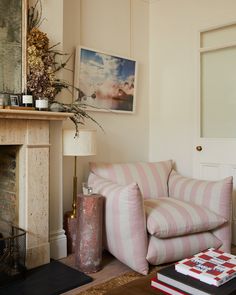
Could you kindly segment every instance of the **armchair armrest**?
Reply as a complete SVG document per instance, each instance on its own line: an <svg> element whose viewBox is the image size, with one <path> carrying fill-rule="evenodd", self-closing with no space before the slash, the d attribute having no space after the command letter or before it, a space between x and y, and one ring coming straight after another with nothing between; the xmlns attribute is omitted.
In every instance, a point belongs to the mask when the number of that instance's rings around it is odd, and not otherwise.
<svg viewBox="0 0 236 295"><path fill-rule="evenodd" d="M223 243L222 249L229 252L231 245L231 229L232 207L232 197L233 181L233 177L228 177L222 180L216 181L199 180L191 178L184 177L179 174L176 171L172 170L168 182L169 193L169 197L176 198L180 200L190 202L199 205L203 206L225 218L229 222L213 231L213 232Z"/></svg>
<svg viewBox="0 0 236 295"><path fill-rule="evenodd" d="M107 179L101 177L91 172L88 179L88 184L93 188L93 192L101 194L105 198L104 217L104 240L106 249L118 259L139 273L146 275L148 272L148 263L146 259L147 251L147 236L145 214L142 196L137 184L133 182L128 185L120 185Z"/></svg>
<svg viewBox="0 0 236 295"><path fill-rule="evenodd" d="M203 206L216 213L224 217L229 221L231 216L232 202L232 189L233 179L231 176L219 181L211 181L194 179L181 176L180 174L173 170L170 175L168 184L169 188L169 197L177 198L177 199L188 202Z"/></svg>

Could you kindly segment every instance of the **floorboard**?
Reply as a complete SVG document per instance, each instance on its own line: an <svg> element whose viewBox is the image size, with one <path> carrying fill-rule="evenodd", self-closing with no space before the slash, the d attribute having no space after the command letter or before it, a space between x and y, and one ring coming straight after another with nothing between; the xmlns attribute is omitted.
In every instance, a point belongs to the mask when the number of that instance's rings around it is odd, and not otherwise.
<svg viewBox="0 0 236 295"><path fill-rule="evenodd" d="M133 271L129 267L125 265L116 259L110 254L108 252L104 252L103 254L102 265L102 269L95 273L91 273L87 275L91 276L94 279L93 282L72 290L65 293L62 294L64 295L75 295L82 291L83 291L95 285L99 284L130 271ZM60 261L74 268L76 268L74 255L71 255L61 260Z"/></svg>

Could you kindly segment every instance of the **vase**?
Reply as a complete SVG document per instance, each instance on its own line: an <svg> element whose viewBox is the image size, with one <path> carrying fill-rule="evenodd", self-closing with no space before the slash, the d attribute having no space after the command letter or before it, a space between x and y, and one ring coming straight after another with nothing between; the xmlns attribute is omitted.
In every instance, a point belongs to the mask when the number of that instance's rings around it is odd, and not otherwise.
<svg viewBox="0 0 236 295"><path fill-rule="evenodd" d="M32 107L33 105L33 99L32 95L30 95L24 94L26 95L22 95L22 105L25 107Z"/></svg>

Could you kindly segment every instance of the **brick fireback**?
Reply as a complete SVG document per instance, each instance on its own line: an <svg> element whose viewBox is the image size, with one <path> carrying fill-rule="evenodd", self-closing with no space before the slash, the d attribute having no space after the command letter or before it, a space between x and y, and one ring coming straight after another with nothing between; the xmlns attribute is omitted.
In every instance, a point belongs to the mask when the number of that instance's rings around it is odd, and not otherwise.
<svg viewBox="0 0 236 295"><path fill-rule="evenodd" d="M0 146L0 218L7 221L15 223L19 222L18 221L18 210L17 187L17 154L18 146L13 146Z"/></svg>

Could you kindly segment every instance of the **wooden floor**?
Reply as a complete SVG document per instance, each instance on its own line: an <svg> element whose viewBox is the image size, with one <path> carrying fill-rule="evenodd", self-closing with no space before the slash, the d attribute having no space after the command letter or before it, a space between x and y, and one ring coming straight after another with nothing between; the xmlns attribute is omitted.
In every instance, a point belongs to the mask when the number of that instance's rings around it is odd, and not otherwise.
<svg viewBox="0 0 236 295"><path fill-rule="evenodd" d="M83 291L91 287L109 280L120 275L133 270L128 267L120 262L107 252L104 252L103 255L102 265L102 269L99 271L95 273L91 274L89 274L93 279L94 280L90 283L75 289L69 291L65 293L62 294L65 295L75 295L79 294L79 292ZM60 261L76 269L74 258L74 255L71 255L61 260ZM232 254L236 255L236 247L234 244L232 247Z"/></svg>
<svg viewBox="0 0 236 295"><path fill-rule="evenodd" d="M75 295L82 291L86 290L92 286L102 283L120 275L133 270L128 267L120 262L107 252L103 253L102 265L102 269L99 271L95 273L87 274L94 279L91 283L90 283L80 287L72 290L62 294L65 295ZM74 255L71 255L61 260L60 261L76 269L75 264Z"/></svg>

